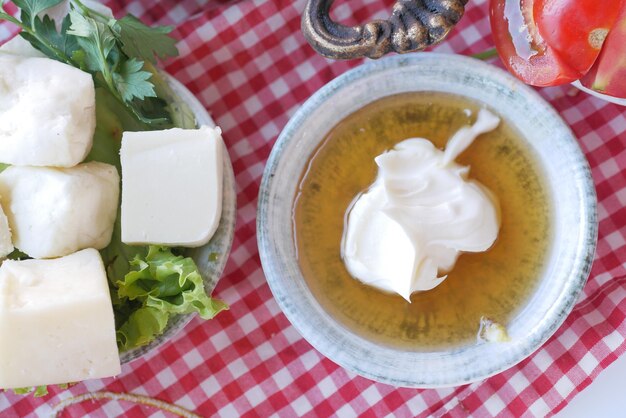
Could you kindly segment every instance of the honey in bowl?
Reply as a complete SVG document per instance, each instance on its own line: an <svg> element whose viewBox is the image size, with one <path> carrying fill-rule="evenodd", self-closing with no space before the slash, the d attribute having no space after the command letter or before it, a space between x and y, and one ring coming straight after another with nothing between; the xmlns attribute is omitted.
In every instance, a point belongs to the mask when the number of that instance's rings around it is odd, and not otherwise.
<svg viewBox="0 0 626 418"><path fill-rule="evenodd" d="M369 340L392 347L417 351L457 347L475 342L481 318L489 318L505 326L522 307L537 285L550 247L551 206L540 168L532 151L504 118L496 130L480 136L456 161L471 168L469 177L478 181L494 193L500 203L501 227L495 244L486 252L462 254L444 282L432 290L413 293L410 304L400 296L386 293L363 284L349 275L341 258L341 242L347 209L354 197L371 185L378 173L374 158L404 139L416 137L429 138L438 148L444 148L447 141L459 128L473 123L481 105L465 98L450 94L421 92L390 96L370 104L344 119L331 130L311 158L302 177L293 209L294 238L301 272L314 297L327 312L348 330Z"/></svg>

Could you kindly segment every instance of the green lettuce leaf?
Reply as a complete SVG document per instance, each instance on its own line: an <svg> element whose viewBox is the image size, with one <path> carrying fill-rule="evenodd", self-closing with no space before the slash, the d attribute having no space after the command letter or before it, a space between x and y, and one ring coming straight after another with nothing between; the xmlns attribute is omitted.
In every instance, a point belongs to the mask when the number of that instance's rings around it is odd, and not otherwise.
<svg viewBox="0 0 626 418"><path fill-rule="evenodd" d="M119 326L117 335L119 347L123 351L146 344L163 332L171 315L197 313L204 319L210 319L223 310L228 309L226 304L207 295L202 278L193 259L174 254L171 248L151 245L145 257L137 254L130 263L132 270L125 275L123 280L118 280L115 284L117 288L117 302L123 306L140 305L137 309L127 312L126 321ZM118 316L124 315L123 311Z"/></svg>
<svg viewBox="0 0 626 418"><path fill-rule="evenodd" d="M153 340L155 336L159 335L164 331L169 319L169 314L154 308L148 307L141 307L129 315L128 320L119 327L117 331L117 335L118 345L121 351L125 351L130 349L148 344Z"/></svg>
<svg viewBox="0 0 626 418"><path fill-rule="evenodd" d="M48 395L48 385L41 385L41 386L18 388L12 389L13 392L18 395L24 395L32 393L34 397L42 397ZM68 383L64 384L56 384L57 387L64 390L68 388L71 384Z"/></svg>
<svg viewBox="0 0 626 418"><path fill-rule="evenodd" d="M33 393L34 397L40 397L44 396L48 394L48 390L47 386L43 385L41 386L33 387L17 388L13 389L14 394L23 395Z"/></svg>

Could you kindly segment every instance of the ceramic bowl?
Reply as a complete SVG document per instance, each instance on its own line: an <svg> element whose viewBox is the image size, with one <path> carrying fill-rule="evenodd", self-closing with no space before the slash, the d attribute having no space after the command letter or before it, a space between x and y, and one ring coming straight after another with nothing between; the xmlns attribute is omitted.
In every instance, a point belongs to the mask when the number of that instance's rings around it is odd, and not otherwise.
<svg viewBox="0 0 626 418"><path fill-rule="evenodd" d="M265 170L260 190L257 220L257 235L263 269L275 298L286 316L307 341L328 358L347 369L374 380L401 387L434 387L455 386L483 379L511 367L539 348L559 327L573 308L590 272L597 236L596 195L589 167L571 131L554 110L534 91L500 69L464 56L420 53L387 58L365 64L340 76L315 93L293 116L277 140ZM483 343L446 350L427 352L404 351L379 345L356 335L341 325L325 312L308 289L296 259L292 223L292 207L300 176L311 155L329 130L345 117L371 102L389 95L418 91L432 91L459 94L494 108L516 128L535 153L543 169L553 205L554 241L547 257L547 265L534 292L507 326L511 341L504 343Z"/></svg>
<svg viewBox="0 0 626 418"><path fill-rule="evenodd" d="M234 174L228 152L224 150L223 157L222 213L218 227L210 241L204 246L187 250L187 255L193 258L203 278L206 291L210 295L214 289L224 269L233 241L236 217L236 195ZM120 359L122 363L127 363L153 350L172 339L192 319L194 314L176 315L171 318L164 332L148 345L120 353ZM214 122L204 107L187 88L171 76L165 75L168 82L174 93L187 104L195 116L198 125L216 126ZM214 261L212 254L218 254Z"/></svg>

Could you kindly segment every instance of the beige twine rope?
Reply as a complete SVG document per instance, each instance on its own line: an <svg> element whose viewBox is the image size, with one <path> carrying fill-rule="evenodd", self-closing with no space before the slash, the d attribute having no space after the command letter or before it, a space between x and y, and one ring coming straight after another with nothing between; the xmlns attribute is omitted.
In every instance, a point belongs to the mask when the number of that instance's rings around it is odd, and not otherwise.
<svg viewBox="0 0 626 418"><path fill-rule="evenodd" d="M56 418L65 409L72 405L88 401L105 400L118 401L116 402L124 401L149 406L185 418L202 418L202 417L184 408L153 398L141 395L125 393L117 393L104 391L100 392L86 393L65 399L52 408L51 418Z"/></svg>

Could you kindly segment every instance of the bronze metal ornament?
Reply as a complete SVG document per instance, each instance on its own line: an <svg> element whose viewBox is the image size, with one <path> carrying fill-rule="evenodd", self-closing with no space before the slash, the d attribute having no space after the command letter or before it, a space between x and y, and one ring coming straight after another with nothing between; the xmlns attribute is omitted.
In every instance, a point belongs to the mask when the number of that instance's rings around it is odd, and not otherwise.
<svg viewBox="0 0 626 418"><path fill-rule="evenodd" d="M375 20L360 26L345 26L332 20L328 13L334 0L308 0L302 19L302 31L309 44L320 54L333 59L378 58L391 51L402 53L418 51L442 41L463 15L465 5L469 0L399 0L394 4L391 17L387 20Z"/></svg>

